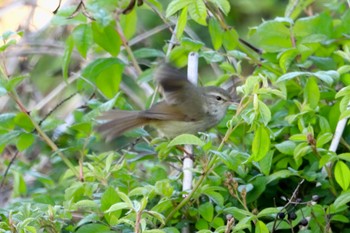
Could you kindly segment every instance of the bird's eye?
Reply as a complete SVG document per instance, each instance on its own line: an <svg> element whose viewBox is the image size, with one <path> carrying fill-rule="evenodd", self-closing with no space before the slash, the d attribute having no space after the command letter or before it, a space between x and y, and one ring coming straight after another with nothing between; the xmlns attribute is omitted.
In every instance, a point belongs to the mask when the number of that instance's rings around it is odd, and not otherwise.
<svg viewBox="0 0 350 233"><path fill-rule="evenodd" d="M222 97L220 96L216 96L216 100L221 101L222 99Z"/></svg>

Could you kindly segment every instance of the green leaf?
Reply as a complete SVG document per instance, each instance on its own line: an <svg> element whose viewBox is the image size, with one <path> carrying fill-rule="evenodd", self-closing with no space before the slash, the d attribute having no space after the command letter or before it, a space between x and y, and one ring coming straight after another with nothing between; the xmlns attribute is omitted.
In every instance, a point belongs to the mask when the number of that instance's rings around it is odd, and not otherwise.
<svg viewBox="0 0 350 233"><path fill-rule="evenodd" d="M265 217L274 217L272 216L280 212L281 211L280 208L269 207L271 208L266 208L259 212L257 216L258 218Z"/></svg>
<svg viewBox="0 0 350 233"><path fill-rule="evenodd" d="M203 141L196 136L191 134L181 134L173 139L173 140L169 142L168 147L170 147L178 145L193 145L204 146L205 144Z"/></svg>
<svg viewBox="0 0 350 233"><path fill-rule="evenodd" d="M110 233L114 232L109 230L111 229L107 226L103 224L94 223L90 223L80 226L77 231L74 232L78 233Z"/></svg>
<svg viewBox="0 0 350 233"><path fill-rule="evenodd" d="M296 161L300 159L304 156L312 151L311 147L308 143L304 142L303 142L299 144L295 147L294 154L294 158Z"/></svg>
<svg viewBox="0 0 350 233"><path fill-rule="evenodd" d="M274 150L270 150L266 155L267 156L264 156L262 160L259 161L259 166L260 170L263 174L267 176L268 174L269 176L272 165Z"/></svg>
<svg viewBox="0 0 350 233"><path fill-rule="evenodd" d="M333 134L329 132L328 132L318 135L316 142L316 146L319 148L321 147L332 140L333 136Z"/></svg>
<svg viewBox="0 0 350 233"><path fill-rule="evenodd" d="M160 223L165 224L165 218L162 214L155 211L147 211L148 214L156 218Z"/></svg>
<svg viewBox="0 0 350 233"><path fill-rule="evenodd" d="M290 29L286 26L284 22L280 22L271 20L270 21L266 21L259 25L252 37L252 42L258 46L262 48L268 52L279 52L293 47L290 37Z"/></svg>
<svg viewBox="0 0 350 233"><path fill-rule="evenodd" d="M340 161L339 160L336 164L334 169L334 173L335 179L340 186L343 190L347 190L349 186L350 182L350 180L348 179L350 176L350 171L348 167L344 162Z"/></svg>
<svg viewBox="0 0 350 233"><path fill-rule="evenodd" d="M30 132L34 130L34 126L29 116L26 114L22 112L21 112L17 114L14 120L15 124L20 127L27 131L28 132Z"/></svg>
<svg viewBox="0 0 350 233"><path fill-rule="evenodd" d="M137 58L142 58L157 57L161 57L161 58L165 57L165 54L161 51L156 49L150 48L142 48L134 51L134 56Z"/></svg>
<svg viewBox="0 0 350 233"><path fill-rule="evenodd" d="M73 208L84 209L90 209L94 210L98 209L98 205L95 201L91 200L81 200L77 202L73 205L75 207Z"/></svg>
<svg viewBox="0 0 350 233"><path fill-rule="evenodd" d="M208 63L216 63L221 62L225 59L224 58L219 52L211 50L208 50L204 51L200 53L200 57L204 57Z"/></svg>
<svg viewBox="0 0 350 233"><path fill-rule="evenodd" d="M211 202L207 202L203 204L198 207L198 210L200 214L207 222L211 222L213 218L214 214L214 208L212 203Z"/></svg>
<svg viewBox="0 0 350 233"><path fill-rule="evenodd" d="M298 54L298 50L296 48L292 48L281 52L278 56L279 60L279 64L283 71L283 73L286 73L292 63Z"/></svg>
<svg viewBox="0 0 350 233"><path fill-rule="evenodd" d="M343 192L339 197L338 196L334 202L334 206L337 210L338 209L350 202L350 191L345 191L347 192Z"/></svg>
<svg viewBox="0 0 350 233"><path fill-rule="evenodd" d="M229 13L231 8L230 3L228 0L208 0L211 2L215 5L226 15Z"/></svg>
<svg viewBox="0 0 350 233"><path fill-rule="evenodd" d="M119 15L120 19L120 23L122 27L124 35L127 40L129 40L134 37L135 34L137 29L137 12L135 9L127 14L123 14Z"/></svg>
<svg viewBox="0 0 350 233"><path fill-rule="evenodd" d="M320 91L315 78L313 77L309 77L311 78L308 78L304 91L304 99L309 105L312 109L315 109L318 105L320 98Z"/></svg>
<svg viewBox="0 0 350 233"><path fill-rule="evenodd" d="M270 136L267 130L264 126L258 126L258 128L256 129L253 141L252 148L252 159L255 161L259 161L264 158L265 154L266 155L270 148Z"/></svg>
<svg viewBox="0 0 350 233"><path fill-rule="evenodd" d="M256 224L256 228L255 233L269 233L269 231L267 227L264 222L263 222L259 220L258 220Z"/></svg>
<svg viewBox="0 0 350 233"><path fill-rule="evenodd" d="M93 39L96 43L97 44L113 56L117 56L119 53L122 42L118 34L115 29L114 25L112 24L109 25L105 27L103 27L96 22L92 22L91 24Z"/></svg>
<svg viewBox="0 0 350 233"><path fill-rule="evenodd" d="M350 96L350 84L349 86L343 87L343 88L339 90L335 96L335 98L339 98L345 96Z"/></svg>
<svg viewBox="0 0 350 233"><path fill-rule="evenodd" d="M72 37L73 36L69 36L66 41L66 44L63 56L62 67L62 71L63 77L66 81L69 75L69 69L71 58L72 53L73 51L74 45L74 41Z"/></svg>
<svg viewBox="0 0 350 233"><path fill-rule="evenodd" d="M301 71L291 72L286 74L279 77L276 83L285 81L301 76L314 76L330 85L336 80L340 77L339 76L338 72L330 70L328 71L319 71L314 73L310 72L299 72Z"/></svg>
<svg viewBox="0 0 350 233"><path fill-rule="evenodd" d="M275 146L277 149L279 151L284 154L289 155L293 155L294 153L294 152L296 145L293 141L291 141L287 140L289 141L284 141L281 143L275 145Z"/></svg>
<svg viewBox="0 0 350 233"><path fill-rule="evenodd" d="M22 76L16 76L11 78L7 81L6 86L7 91L9 91L9 92L14 90L22 81L28 77L29 76L20 75Z"/></svg>
<svg viewBox="0 0 350 233"><path fill-rule="evenodd" d="M92 45L93 41L93 37L92 32L90 25L86 24L80 24L73 30L72 35L73 40L76 47L80 54L85 58L89 49Z"/></svg>
<svg viewBox="0 0 350 233"><path fill-rule="evenodd" d="M95 83L97 87L101 90L103 94L110 98L114 97L117 93L119 89L119 85L121 81L122 75L124 68L124 66L120 60L116 58L101 58L97 59L91 63L83 70L82 75L84 77Z"/></svg>
<svg viewBox="0 0 350 233"><path fill-rule="evenodd" d="M333 29L333 22L331 16L326 13L321 13L323 14L316 15L309 17L301 18L296 21L293 29L295 37L304 39L305 40L308 36L319 35L323 35L327 37L325 39L332 37Z"/></svg>
<svg viewBox="0 0 350 233"><path fill-rule="evenodd" d="M130 209L130 207L127 203L123 202L119 202L117 203L112 205L108 210L107 210L103 212L108 213L121 210L124 209Z"/></svg>
<svg viewBox="0 0 350 233"><path fill-rule="evenodd" d="M234 28L227 29L229 30L224 31L223 36L223 44L226 50L234 50L237 46L239 42L239 36L237 32Z"/></svg>
<svg viewBox="0 0 350 233"><path fill-rule="evenodd" d="M20 135L17 141L16 146L19 151L23 151L30 147L33 143L35 139L34 135L30 133L25 133Z"/></svg>
<svg viewBox="0 0 350 233"><path fill-rule="evenodd" d="M171 1L167 8L166 12L166 16L167 18L171 16L180 10L187 6L191 3L192 3L192 0L173 0L175 1Z"/></svg>
<svg viewBox="0 0 350 233"><path fill-rule="evenodd" d="M186 26L187 22L187 16L188 8L187 6L183 8L180 15L178 19L176 30L176 38L180 39Z"/></svg>
<svg viewBox="0 0 350 233"><path fill-rule="evenodd" d="M27 188L26 183L23 177L23 175L16 171L13 171L13 185L12 183L13 191L12 196L15 197L17 197L25 195L27 191Z"/></svg>
<svg viewBox="0 0 350 233"><path fill-rule="evenodd" d="M261 121L266 125L270 122L271 118L271 113L270 109L263 101L259 100L258 101L258 107Z"/></svg>
<svg viewBox="0 0 350 233"><path fill-rule="evenodd" d="M216 19L212 17L209 20L209 26L208 24L209 30L209 32L211 39L212 44L214 49L217 50L222 46L223 40L223 31L220 25Z"/></svg>
<svg viewBox="0 0 350 233"><path fill-rule="evenodd" d="M207 10L205 4L203 0L195 0L197 1L192 1L190 5L189 3L188 10L189 14L193 20L197 22L197 23L205 26L207 25L206 21L207 15Z"/></svg>

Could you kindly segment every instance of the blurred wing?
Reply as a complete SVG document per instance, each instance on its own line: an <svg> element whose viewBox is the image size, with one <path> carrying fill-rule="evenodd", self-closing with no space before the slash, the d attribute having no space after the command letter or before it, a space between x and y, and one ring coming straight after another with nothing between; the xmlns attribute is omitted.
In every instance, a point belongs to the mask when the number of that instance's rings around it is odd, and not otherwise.
<svg viewBox="0 0 350 233"><path fill-rule="evenodd" d="M167 104L174 107L175 111L180 112L184 115L186 119L196 120L201 118L204 113L202 98L201 93L198 88L188 81L186 74L168 64L162 64L155 74L155 78L161 87L163 91L164 97Z"/></svg>

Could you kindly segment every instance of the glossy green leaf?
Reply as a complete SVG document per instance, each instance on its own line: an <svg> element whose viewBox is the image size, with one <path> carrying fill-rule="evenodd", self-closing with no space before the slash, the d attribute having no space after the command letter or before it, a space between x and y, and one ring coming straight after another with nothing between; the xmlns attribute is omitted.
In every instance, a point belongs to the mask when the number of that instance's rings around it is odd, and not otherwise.
<svg viewBox="0 0 350 233"><path fill-rule="evenodd" d="M334 173L335 179L340 186L343 190L347 190L349 186L350 182L350 180L348 179L350 176L350 170L348 166L343 162L342 161L338 161L335 166L334 171Z"/></svg>
<svg viewBox="0 0 350 233"><path fill-rule="evenodd" d="M167 8L166 12L166 16L167 18L171 16L180 10L187 6L191 3L192 3L192 0L173 0L175 1L171 1Z"/></svg>
<svg viewBox="0 0 350 233"><path fill-rule="evenodd" d="M258 220L256 224L256 228L255 233L269 233L269 231L267 227L264 222L263 222L259 220Z"/></svg>
<svg viewBox="0 0 350 233"><path fill-rule="evenodd" d="M178 145L194 145L203 146L205 143L200 139L196 136L191 134L181 134L169 142L168 147L170 147Z"/></svg>
<svg viewBox="0 0 350 233"><path fill-rule="evenodd" d="M296 145L293 141L291 141L287 140L289 141L284 141L281 143L275 145L275 146L279 152L284 153L282 154L293 155L294 153L294 152Z"/></svg>
<svg viewBox="0 0 350 233"><path fill-rule="evenodd" d="M187 6L183 8L180 15L178 19L176 30L176 38L180 39L182 35L187 24L188 7Z"/></svg>
<svg viewBox="0 0 350 233"><path fill-rule="evenodd" d="M127 203L123 202L119 202L114 204L107 210L103 212L108 213L118 211L124 209L129 209L130 207Z"/></svg>
<svg viewBox="0 0 350 233"><path fill-rule="evenodd" d="M203 0L195 0L197 1L192 1L191 4L188 5L188 12L192 19L197 22L197 23L205 26L207 25L206 21L207 15L207 10L205 4Z"/></svg>
<svg viewBox="0 0 350 233"><path fill-rule="evenodd" d="M343 206L350 202L350 191L345 191L347 192L343 192L340 196L338 196L334 202L334 205L336 209L338 209Z"/></svg>
<svg viewBox="0 0 350 233"><path fill-rule="evenodd" d="M252 159L255 161L259 161L264 158L265 154L266 155L270 148L270 136L267 130L264 126L258 126L258 127L255 131L252 147Z"/></svg>

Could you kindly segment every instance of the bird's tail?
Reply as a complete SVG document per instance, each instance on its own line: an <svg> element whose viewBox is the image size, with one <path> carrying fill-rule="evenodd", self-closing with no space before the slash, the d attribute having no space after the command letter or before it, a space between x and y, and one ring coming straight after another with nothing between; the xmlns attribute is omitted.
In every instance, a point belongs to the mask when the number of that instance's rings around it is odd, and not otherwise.
<svg viewBox="0 0 350 233"><path fill-rule="evenodd" d="M143 125L147 124L148 120L140 116L139 111L133 111L115 110L111 110L104 113L97 119L104 121L99 125L97 127L97 131L101 132L102 135L108 140L110 140L115 137L122 135L124 132L136 127L139 127Z"/></svg>

